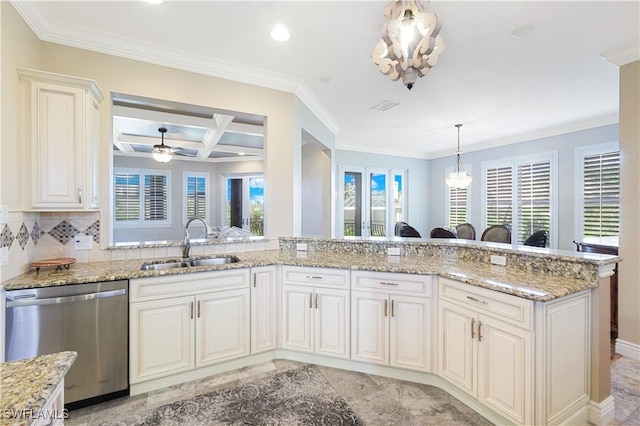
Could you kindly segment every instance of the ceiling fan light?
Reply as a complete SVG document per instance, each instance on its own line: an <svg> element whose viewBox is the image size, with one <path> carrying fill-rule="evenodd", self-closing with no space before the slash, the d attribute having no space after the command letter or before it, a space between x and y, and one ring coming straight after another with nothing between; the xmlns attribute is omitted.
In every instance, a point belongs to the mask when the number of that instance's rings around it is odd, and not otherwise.
<svg viewBox="0 0 640 426"><path fill-rule="evenodd" d="M167 131L167 128L162 127L157 130L161 133L162 139L161 144L158 145L154 145L152 152L152 156L155 161L162 163L166 163L171 161L174 151L170 146L164 144L164 135Z"/></svg>

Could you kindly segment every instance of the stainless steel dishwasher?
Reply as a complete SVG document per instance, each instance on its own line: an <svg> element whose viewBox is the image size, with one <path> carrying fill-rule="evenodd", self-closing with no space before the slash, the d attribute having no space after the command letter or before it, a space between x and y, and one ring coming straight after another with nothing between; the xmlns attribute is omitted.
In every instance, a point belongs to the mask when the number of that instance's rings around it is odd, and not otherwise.
<svg viewBox="0 0 640 426"><path fill-rule="evenodd" d="M74 408L114 397L128 394L128 281L106 282L6 291L6 344L5 357L7 361L27 358L50 353L69 350L78 352L77 359L65 377L65 405Z"/></svg>

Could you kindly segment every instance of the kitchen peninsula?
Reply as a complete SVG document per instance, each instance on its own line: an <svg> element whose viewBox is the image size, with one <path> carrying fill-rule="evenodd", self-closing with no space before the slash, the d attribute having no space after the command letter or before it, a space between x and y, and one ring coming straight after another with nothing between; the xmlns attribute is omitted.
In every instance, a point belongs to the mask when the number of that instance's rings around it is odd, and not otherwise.
<svg viewBox="0 0 640 426"><path fill-rule="evenodd" d="M438 385L496 423L551 424L588 421L604 425L614 413L609 387L608 303L601 303L601 289L619 257L477 242L440 240L355 240L280 238L280 250L246 251L234 253L240 261L213 266L188 266L157 270L140 270L142 263L160 263L178 259L152 259L75 264L67 271L24 274L3 283L4 290L130 279L130 380L133 394L273 358L286 358ZM173 310L184 326L175 337L197 334L186 359L177 359L169 370L165 359L154 359L161 330L163 347L169 344L167 329L157 330L147 313L158 312L156 307ZM206 346L216 335L216 321L237 332L223 352ZM238 317L214 318L219 308ZM388 248L399 249L400 256L387 256ZM306 245L307 251L296 251L300 244Z"/></svg>

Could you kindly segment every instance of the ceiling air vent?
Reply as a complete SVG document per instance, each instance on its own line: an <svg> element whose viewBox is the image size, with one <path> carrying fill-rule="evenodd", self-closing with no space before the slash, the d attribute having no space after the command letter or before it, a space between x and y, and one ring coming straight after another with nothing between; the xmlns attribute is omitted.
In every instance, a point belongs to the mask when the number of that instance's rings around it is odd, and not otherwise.
<svg viewBox="0 0 640 426"><path fill-rule="evenodd" d="M373 110L380 111L382 112L387 111L400 105L399 103L387 100L384 101L371 107L370 109Z"/></svg>

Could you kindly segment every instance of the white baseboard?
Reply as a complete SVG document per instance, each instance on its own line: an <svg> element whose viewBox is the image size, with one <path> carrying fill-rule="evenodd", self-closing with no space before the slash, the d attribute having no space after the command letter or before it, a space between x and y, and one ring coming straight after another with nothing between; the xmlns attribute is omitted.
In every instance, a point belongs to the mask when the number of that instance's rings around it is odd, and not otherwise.
<svg viewBox="0 0 640 426"><path fill-rule="evenodd" d="M594 401L589 401L588 408L588 419L590 423L599 426L603 426L607 424L615 419L615 404L613 396L609 396L603 401L598 403Z"/></svg>
<svg viewBox="0 0 640 426"><path fill-rule="evenodd" d="M615 344L615 352L621 355L635 360L640 361L640 345L626 341L622 340L618 338Z"/></svg>

